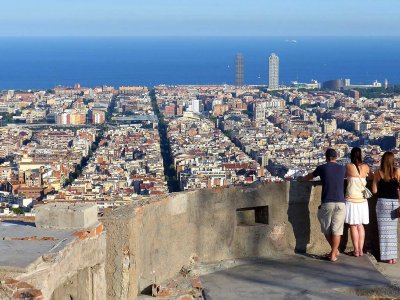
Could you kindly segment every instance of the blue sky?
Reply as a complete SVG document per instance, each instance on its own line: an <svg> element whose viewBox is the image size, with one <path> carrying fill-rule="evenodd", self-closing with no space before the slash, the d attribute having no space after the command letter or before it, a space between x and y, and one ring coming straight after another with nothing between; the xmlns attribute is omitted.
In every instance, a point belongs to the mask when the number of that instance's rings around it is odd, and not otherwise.
<svg viewBox="0 0 400 300"><path fill-rule="evenodd" d="M400 0L244 0L78 0L5 0L1 2L0 36L197 36L292 36L337 35L341 36L400 35Z"/></svg>

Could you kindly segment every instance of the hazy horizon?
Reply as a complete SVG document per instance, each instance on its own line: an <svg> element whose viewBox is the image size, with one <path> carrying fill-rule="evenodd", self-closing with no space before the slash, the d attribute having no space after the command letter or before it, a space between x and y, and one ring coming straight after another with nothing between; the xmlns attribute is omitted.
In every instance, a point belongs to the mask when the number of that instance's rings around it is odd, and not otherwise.
<svg viewBox="0 0 400 300"><path fill-rule="evenodd" d="M400 38L400 34L398 35L245 35L180 35L28 35L0 35L0 38L279 38L288 39L311 38L371 38Z"/></svg>
<svg viewBox="0 0 400 300"><path fill-rule="evenodd" d="M48 0L20 0L4 2L2 6L2 17L0 21L0 36L145 36L306 36L399 36L400 20L398 13L400 9L400 2L396 0L376 1L371 0L335 1L305 0L301 1L291 0L272 1L258 0L247 1L233 0L208 0L198 1L170 0L137 1L117 0L112 2L105 0L89 0L85 1L71 0L52 1Z"/></svg>

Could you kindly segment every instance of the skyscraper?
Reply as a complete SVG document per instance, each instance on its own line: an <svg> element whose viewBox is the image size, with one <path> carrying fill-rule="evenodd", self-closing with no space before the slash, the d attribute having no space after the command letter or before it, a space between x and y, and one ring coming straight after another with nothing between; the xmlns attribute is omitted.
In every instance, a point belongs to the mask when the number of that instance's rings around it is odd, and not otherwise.
<svg viewBox="0 0 400 300"><path fill-rule="evenodd" d="M238 86L243 86L244 84L244 59L242 54L240 53L239 52L236 56L235 61L235 85Z"/></svg>
<svg viewBox="0 0 400 300"><path fill-rule="evenodd" d="M197 99L192 99L191 110L192 111L196 113L201 113L203 110L203 104L201 100Z"/></svg>
<svg viewBox="0 0 400 300"><path fill-rule="evenodd" d="M268 84L269 89L278 89L279 87L279 57L274 53L272 53L269 58L269 86Z"/></svg>

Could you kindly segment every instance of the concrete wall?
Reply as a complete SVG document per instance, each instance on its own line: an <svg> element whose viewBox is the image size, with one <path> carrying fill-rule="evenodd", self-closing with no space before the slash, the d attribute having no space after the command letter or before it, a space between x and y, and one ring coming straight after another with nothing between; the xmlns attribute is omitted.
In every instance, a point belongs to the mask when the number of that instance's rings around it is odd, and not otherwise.
<svg viewBox="0 0 400 300"><path fill-rule="evenodd" d="M107 299L135 299L138 294L154 283L160 283L175 276L182 267L187 267L196 261L205 263L234 258L266 256L275 256L286 253L300 252L312 254L322 254L331 250L320 230L317 213L320 202L321 187L319 183L284 182L280 183L260 184L244 187L235 187L224 189L202 190L173 194L134 203L117 209L102 219L107 232L106 276L107 286ZM379 259L379 247L375 208L377 200L373 198L369 200L370 214L370 224L366 226L366 237L365 248ZM267 224L250 222L258 212L243 209L268 206ZM342 240L341 251L350 251L352 247L347 226ZM249 225L237 224L241 222Z"/></svg>
<svg viewBox="0 0 400 300"><path fill-rule="evenodd" d="M101 220L106 228L107 247L106 248L106 269L105 269L107 284L107 299L135 299L138 292L138 285L132 283L136 281L137 275L137 270L136 263L137 259L136 248L140 246L137 245L137 224L139 221L136 213L137 207L133 205L129 205L113 211L112 215Z"/></svg>
<svg viewBox="0 0 400 300"><path fill-rule="evenodd" d="M71 245L59 252L49 255L43 256L42 261L31 269L25 272L13 272L12 270L3 274L0 271L0 299L35 299L39 300L62 299L101 300L106 299L105 259L106 237L104 232L96 236L86 238L82 240L76 241Z"/></svg>
<svg viewBox="0 0 400 300"><path fill-rule="evenodd" d="M93 205L82 204L74 206L51 204L53 205L43 205L40 209L37 227L30 223L18 222L10 226L1 226L2 234L15 234L9 238L14 239L10 245L15 251L15 257L11 256L7 263L0 267L0 299L34 299L38 300L63 299L100 300L106 299L106 282L105 269L106 247L106 236L102 224L97 221L97 207ZM21 255L26 256L32 255L26 263L20 264ZM42 228L55 228L58 230L47 230ZM70 226L68 230L63 228ZM46 243L46 239L52 241Z"/></svg>
<svg viewBox="0 0 400 300"><path fill-rule="evenodd" d="M62 299L66 298L81 299L136 299L138 294L154 283L159 283L176 276L182 267L188 267L197 262L205 263L241 257L275 256L286 253L305 252L312 254L321 254L330 250L321 232L316 215L320 200L321 186L317 183L283 182L222 189L202 190L180 193L135 202L112 211L101 220L107 231L103 233L103 225L94 221L90 211L87 215L92 217L81 224L97 224L89 228L81 229L72 233L77 238L57 253L43 255L41 262L29 272L0 274L0 298L24 283L32 287L32 292L40 293L39 299ZM376 200L370 199L370 223L366 228L366 248L379 258L375 208ZM346 233L343 239L342 250L351 247L351 242ZM64 227L64 223L54 221L53 226ZM57 217L62 218L65 214L59 213ZM45 213L54 220L54 215ZM76 212L81 212L82 208L76 208ZM83 220L85 215L79 214Z"/></svg>
<svg viewBox="0 0 400 300"><path fill-rule="evenodd" d="M67 299L90 300L101 300L106 299L105 270L105 233L98 236L79 241L53 256L49 256L30 271L20 273L16 272L9 272L5 274L0 274L0 299L26 299L49 300Z"/></svg>
<svg viewBox="0 0 400 300"><path fill-rule="evenodd" d="M180 193L149 200L144 203L136 203L116 210L102 219L107 231L107 258L106 263L107 299L134 299L136 295L153 283L159 283L176 275L183 266L187 266L194 261L209 262L242 257L268 256L295 252L322 253L330 250L322 234L316 216L320 198L321 187L317 184L309 183L285 182L224 189L202 190ZM268 224L237 225L237 209L262 207L268 206ZM244 213L251 219L255 212L250 210Z"/></svg>
<svg viewBox="0 0 400 300"><path fill-rule="evenodd" d="M91 238L87 238L72 245L57 254L54 258L43 262L36 267L32 272L20 274L17 279L33 285L41 290L45 299L69 299L65 296L72 295L79 295L79 297L73 297L73 299L91 300L98 299L105 299L105 271L104 267L106 242L106 235L104 234ZM75 289L70 289L66 288L73 283L76 276L80 279ZM102 283L95 286L97 288L92 290L92 283L96 283L100 281ZM40 273L36 270L42 270Z"/></svg>
<svg viewBox="0 0 400 300"><path fill-rule="evenodd" d="M104 265L100 264L92 267L88 267L80 270L76 273L70 277L57 287L52 294L51 300L67 299L88 300L92 300L105 299L105 286Z"/></svg>

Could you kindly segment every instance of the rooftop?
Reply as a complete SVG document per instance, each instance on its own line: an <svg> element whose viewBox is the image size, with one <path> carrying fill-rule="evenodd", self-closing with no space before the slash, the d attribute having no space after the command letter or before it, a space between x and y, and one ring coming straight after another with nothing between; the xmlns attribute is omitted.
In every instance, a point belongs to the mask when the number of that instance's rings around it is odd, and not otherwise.
<svg viewBox="0 0 400 300"><path fill-rule="evenodd" d="M74 277L97 276L96 274L104 274L104 260L105 238L103 231L103 225L97 221L97 210L96 206L86 204L76 205L61 204L53 205L42 205L38 210L35 223L22 220L14 220L8 219L0 220L0 299L35 299L39 300L57 298L58 290L63 288L63 284L70 282ZM84 295L84 291L80 290L79 294ZM86 285L83 290L88 291ZM102 268L97 266L103 264ZM90 214L94 211L95 215Z"/></svg>
<svg viewBox="0 0 400 300"><path fill-rule="evenodd" d="M48 256L60 251L79 237L73 235L74 230L46 229L35 227L35 223L30 223L18 221L4 221L0 223L0 246L0 270L5 270L22 272L30 270Z"/></svg>

